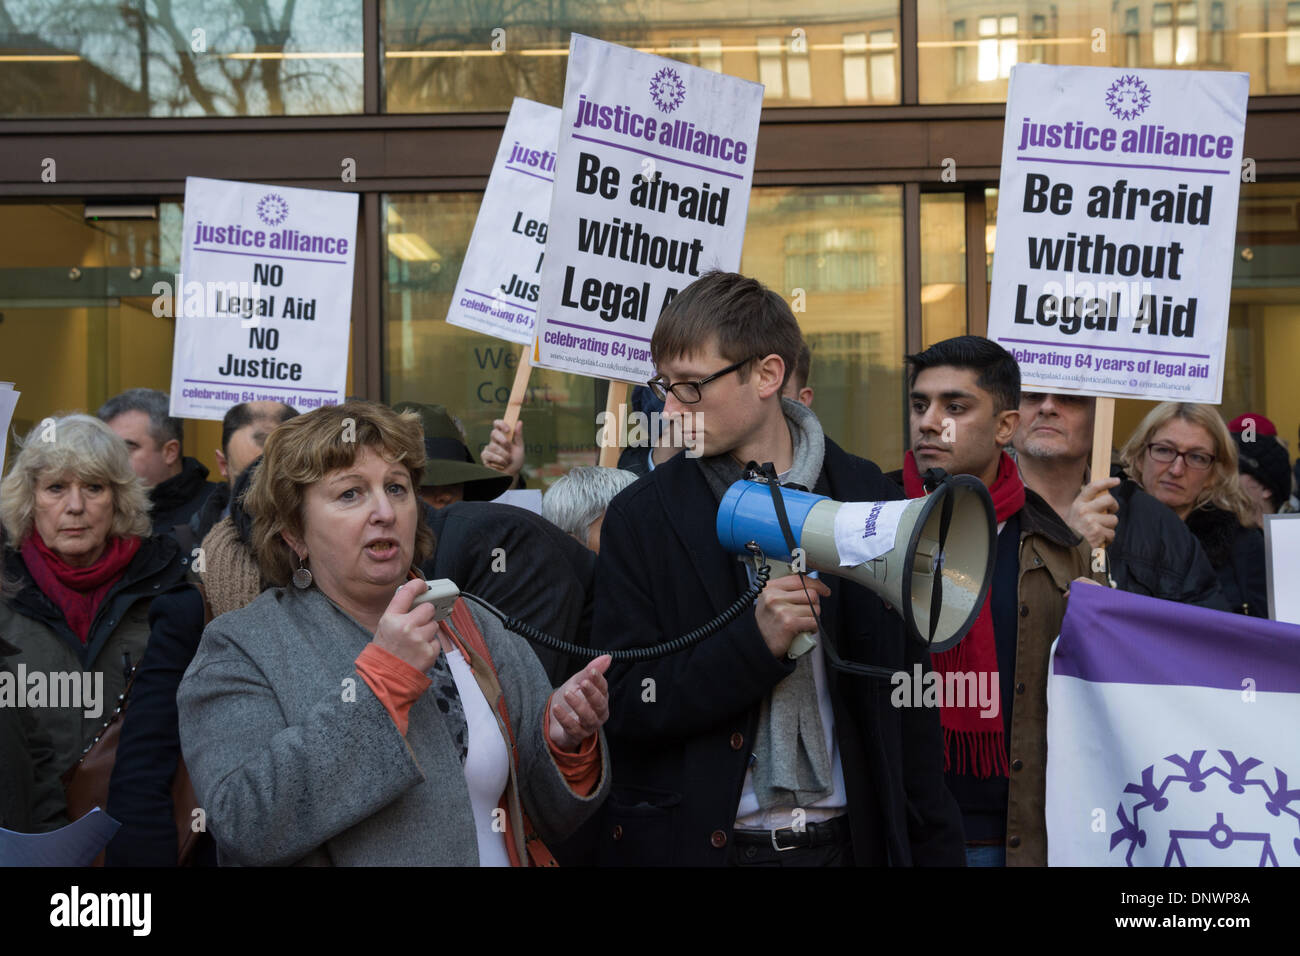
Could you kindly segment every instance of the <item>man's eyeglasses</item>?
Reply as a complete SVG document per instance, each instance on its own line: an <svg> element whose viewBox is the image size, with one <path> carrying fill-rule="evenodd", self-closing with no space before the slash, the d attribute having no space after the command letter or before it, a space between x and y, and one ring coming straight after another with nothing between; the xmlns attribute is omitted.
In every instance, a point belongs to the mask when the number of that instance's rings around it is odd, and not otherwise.
<svg viewBox="0 0 1300 956"><path fill-rule="evenodd" d="M1171 464L1179 457L1183 457L1187 467L1195 470L1202 471L1209 469L1216 460L1216 456L1198 451L1180 452L1174 447L1165 444L1151 443L1147 447L1148 453L1153 461L1164 464Z"/></svg>
<svg viewBox="0 0 1300 956"><path fill-rule="evenodd" d="M660 375L646 383L656 398L663 401L670 391L681 404L694 404L701 401L701 388L710 382L742 367L759 356L753 356L733 364L700 380L669 383Z"/></svg>

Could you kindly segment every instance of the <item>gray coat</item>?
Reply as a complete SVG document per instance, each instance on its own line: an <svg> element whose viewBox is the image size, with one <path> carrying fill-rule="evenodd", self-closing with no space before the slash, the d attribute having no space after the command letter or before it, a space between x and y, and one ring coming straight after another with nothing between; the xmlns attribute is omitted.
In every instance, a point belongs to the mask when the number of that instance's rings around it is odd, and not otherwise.
<svg viewBox="0 0 1300 956"><path fill-rule="evenodd" d="M177 694L182 752L223 862L250 865L479 865L471 803L458 752L430 690L413 703L404 739L380 701L357 674L353 662L373 636L315 588L268 590L246 607L210 622ZM548 845L567 837L602 804L609 787L609 757L601 734L602 780L589 798L572 793L548 751L542 719L551 688L538 660L523 640L505 631L496 619L474 608L474 616L489 648L505 697L519 752L520 790L525 812Z"/></svg>

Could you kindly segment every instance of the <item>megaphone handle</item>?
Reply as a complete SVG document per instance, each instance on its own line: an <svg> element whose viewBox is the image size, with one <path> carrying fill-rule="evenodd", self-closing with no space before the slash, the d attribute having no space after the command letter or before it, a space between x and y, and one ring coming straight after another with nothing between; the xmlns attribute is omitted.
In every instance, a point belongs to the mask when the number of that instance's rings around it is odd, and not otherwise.
<svg viewBox="0 0 1300 956"><path fill-rule="evenodd" d="M814 632L802 632L793 639L787 653L789 659L796 660L804 654L814 649L817 645L817 641Z"/></svg>

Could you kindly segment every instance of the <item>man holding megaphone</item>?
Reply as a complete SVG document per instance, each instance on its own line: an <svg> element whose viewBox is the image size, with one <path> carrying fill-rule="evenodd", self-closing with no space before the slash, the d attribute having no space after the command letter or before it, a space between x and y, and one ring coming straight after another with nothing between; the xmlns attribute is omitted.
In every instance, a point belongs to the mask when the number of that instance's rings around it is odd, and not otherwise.
<svg viewBox="0 0 1300 956"><path fill-rule="evenodd" d="M892 708L887 682L843 674L826 666L824 644L830 640L842 658L900 671L930 670L926 648L905 638L901 622L875 594L853 581L787 575L770 580L749 609L685 652L611 667L611 715L606 727L617 783L606 808L597 850L605 865L961 865L964 861L958 808L943 784L941 730L935 710ZM873 463L850 455L826 438L812 410L781 395L804 342L792 312L780 296L744 276L711 271L679 293L661 314L650 345L658 375L650 385L665 401L665 415L682 419L685 449L615 497L606 514L597 569L593 637L612 649L659 645L709 622L751 586L753 569L724 550L714 531L719 504L748 462L772 463L781 481L843 502L901 498ZM802 631L817 634L817 646L793 661L786 653Z"/></svg>
<svg viewBox="0 0 1300 956"><path fill-rule="evenodd" d="M981 478L992 496L999 531L992 589L974 626L958 646L933 657L944 686L990 686L994 701L941 700L947 782L961 807L968 865L1046 865L1045 783L1046 757L1046 688L1049 648L1059 633L1070 583L1090 573L1089 546L1063 522L1046 501L1024 485L1015 461L1003 450L1011 443L1020 419L1020 374L1015 358L995 342L979 336L961 336L936 343L919 354L908 356L910 448L902 471L891 474L911 499L923 493L921 474L932 468Z"/></svg>

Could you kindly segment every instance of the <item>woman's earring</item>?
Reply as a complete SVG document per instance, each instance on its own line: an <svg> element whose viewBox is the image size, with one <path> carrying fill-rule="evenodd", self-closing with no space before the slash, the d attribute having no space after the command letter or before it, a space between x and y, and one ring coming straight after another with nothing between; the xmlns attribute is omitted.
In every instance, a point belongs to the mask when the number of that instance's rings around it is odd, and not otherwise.
<svg viewBox="0 0 1300 956"><path fill-rule="evenodd" d="M304 565L302 557L299 557L299 566L293 573L292 580L295 587L304 590L312 586L313 578L311 571Z"/></svg>

